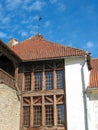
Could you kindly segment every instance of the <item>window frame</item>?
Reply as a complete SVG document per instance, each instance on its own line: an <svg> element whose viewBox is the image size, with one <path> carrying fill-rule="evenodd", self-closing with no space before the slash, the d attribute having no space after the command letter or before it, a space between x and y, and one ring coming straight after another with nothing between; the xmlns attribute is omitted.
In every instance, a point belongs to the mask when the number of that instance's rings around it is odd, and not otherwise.
<svg viewBox="0 0 98 130"><path fill-rule="evenodd" d="M44 127L42 126L49 127L54 127L55 124L60 125L57 121L58 119L55 120L55 115L56 117L58 113L57 112L57 105L61 104L63 103L64 105L64 102L60 100L59 102L57 101L58 99L57 100L58 95L64 95L64 87L60 88L57 87L57 72L58 72L62 71L63 75L62 80L63 82L64 81L64 68L62 68L61 64L59 69L59 67L58 67L56 62L53 62L53 67L49 66L50 68L47 67L45 70L45 63L43 63L43 68L39 69L38 67L39 70L37 70L37 66L35 71L34 69L34 64L31 71L32 72L26 72L26 71L23 73L32 73L30 74L31 78L31 89L33 89L29 93L25 91L30 98L30 102L32 103L29 104L30 110L30 128L33 127L33 128L40 127ZM37 106L41 107L42 115L44 115L45 117L44 117L45 119L43 119L43 116L42 119L41 125L38 125L34 124L34 107L38 107ZM52 122L52 124L45 124L47 123L46 120L45 121L46 117L46 106L47 107L49 106L53 106L53 114L52 114L53 116L49 116L52 118L49 120L53 119ZM52 75L52 83L49 83L53 85L52 89L51 89L47 89L46 81L47 79L46 74L48 74L48 72L52 74L49 75ZM40 74L41 74L41 78L39 82L41 82L41 89L36 89L35 91L35 74L39 75ZM34 103L34 99L33 97L41 97L41 100L40 98L37 100L36 98L37 103ZM48 96L53 96L53 98L51 98ZM50 95L48 94L48 90L49 90ZM51 79L49 79L49 82L51 82ZM63 87L65 85L64 82L63 83ZM54 113L56 110L56 114ZM44 101L47 100L47 102ZM62 125L63 127L65 126L63 125ZM44 85L44 90L43 88ZM43 124L44 121L44 126ZM23 128L25 127L24 125ZM58 89L58 93L57 91ZM43 111L44 109L44 113ZM49 114L51 115L51 113ZM37 94L39 95L36 95Z"/></svg>
<svg viewBox="0 0 98 130"><path fill-rule="evenodd" d="M46 90L53 90L54 89L54 85L52 84L54 84L53 77L53 71L46 71L45 73L46 85ZM48 75L48 78L47 75L49 73L52 75ZM52 82L51 83L51 81L52 81Z"/></svg>

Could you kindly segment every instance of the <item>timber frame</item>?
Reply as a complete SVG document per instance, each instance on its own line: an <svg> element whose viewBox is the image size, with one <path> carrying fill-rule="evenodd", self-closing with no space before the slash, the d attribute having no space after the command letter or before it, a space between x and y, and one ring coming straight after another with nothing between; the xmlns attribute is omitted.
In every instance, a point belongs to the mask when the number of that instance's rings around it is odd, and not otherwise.
<svg viewBox="0 0 98 130"><path fill-rule="evenodd" d="M8 47L1 39L0 42L0 77L1 81L0 83L4 83L8 85L10 87L17 90L18 91L19 91L18 86L18 66L21 61L22 63L22 60Z"/></svg>
<svg viewBox="0 0 98 130"><path fill-rule="evenodd" d="M66 106L65 91L64 72L65 74L64 65L64 60L49 60L45 61L40 61L24 63L21 63L19 67L18 79L19 83L19 87L21 90L19 96L21 96L21 113L20 118L21 116L20 123L20 130L67 130L66 125ZM46 72L50 72L53 74L53 88L50 88L48 91L46 87L46 82L48 82L46 78ZM40 74L41 72L42 83L42 87L40 90L36 90L35 87L36 83L35 79L36 73ZM59 77L63 75L63 83L64 81L63 87L59 88L58 89L57 84L60 84L59 79L57 79L57 72L60 72L61 74ZM65 117L58 117L58 111L61 113L61 109L63 110L64 108L64 113L60 116L64 116ZM27 85L27 82L29 86L30 85L28 89L24 87L28 86ZM63 124L61 118L64 118L64 122ZM50 115L48 120L47 113L48 112L49 112L48 115ZM39 118L41 118L41 122L40 120ZM48 74L52 75L50 73ZM29 79L28 80L28 81L25 80ZM39 114L39 115L37 114L38 112ZM59 122L58 119L58 118L59 118ZM27 76L27 78L25 77ZM39 76L38 78L40 78ZM51 123L50 121L51 119ZM26 74L27 72L27 75ZM54 113L51 113L52 112Z"/></svg>
<svg viewBox="0 0 98 130"><path fill-rule="evenodd" d="M4 83L8 85L10 87L17 90L16 91L21 103L20 114L20 130L67 130L66 121L66 105L65 84L65 79L64 60L62 59L49 60L41 61L23 62L9 47L0 40L0 83Z"/></svg>

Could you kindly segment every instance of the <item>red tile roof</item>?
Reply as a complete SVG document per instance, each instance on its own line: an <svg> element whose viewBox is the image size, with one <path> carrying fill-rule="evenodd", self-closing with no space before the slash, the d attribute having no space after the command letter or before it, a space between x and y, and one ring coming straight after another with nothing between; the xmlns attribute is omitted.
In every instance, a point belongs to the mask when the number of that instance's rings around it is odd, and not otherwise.
<svg viewBox="0 0 98 130"><path fill-rule="evenodd" d="M89 88L98 88L98 59L92 59L91 63L92 65L92 70L90 72L90 77L89 84Z"/></svg>
<svg viewBox="0 0 98 130"><path fill-rule="evenodd" d="M87 54L85 55L89 54L85 51L74 48L73 48L66 46L62 46L62 45L51 42L50 42L46 40L40 35L36 35L36 36L30 38L22 42L17 45L13 46L12 49L16 54L20 56L21 59L25 61L34 60L49 59L53 58L57 58L71 56L79 56Z"/></svg>

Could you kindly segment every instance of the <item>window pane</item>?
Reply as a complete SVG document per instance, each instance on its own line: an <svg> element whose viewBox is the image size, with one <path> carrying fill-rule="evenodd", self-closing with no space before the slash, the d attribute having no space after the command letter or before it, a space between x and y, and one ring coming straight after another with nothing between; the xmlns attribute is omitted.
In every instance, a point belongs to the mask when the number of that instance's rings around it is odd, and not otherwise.
<svg viewBox="0 0 98 130"><path fill-rule="evenodd" d="M30 91L31 89L31 74L32 73L28 72L26 73L25 74L25 90Z"/></svg>
<svg viewBox="0 0 98 130"><path fill-rule="evenodd" d="M53 126L54 124L54 119L53 106L46 106L46 125L49 126Z"/></svg>
<svg viewBox="0 0 98 130"><path fill-rule="evenodd" d="M42 88L42 73L37 73L33 74L35 75L35 90L41 90Z"/></svg>
<svg viewBox="0 0 98 130"><path fill-rule="evenodd" d="M46 89L48 90L53 89L53 72L46 72Z"/></svg>
<svg viewBox="0 0 98 130"><path fill-rule="evenodd" d="M28 106L24 106L23 109L23 121L24 127L29 127L30 125L30 107Z"/></svg>
<svg viewBox="0 0 98 130"><path fill-rule="evenodd" d="M42 111L41 106L34 106L34 115L33 113L34 117L34 126L41 126L42 122Z"/></svg>
<svg viewBox="0 0 98 130"><path fill-rule="evenodd" d="M58 118L58 124L64 124L64 105L57 105Z"/></svg>
<svg viewBox="0 0 98 130"><path fill-rule="evenodd" d="M57 88L64 88L64 75L63 71L56 71L57 84Z"/></svg>

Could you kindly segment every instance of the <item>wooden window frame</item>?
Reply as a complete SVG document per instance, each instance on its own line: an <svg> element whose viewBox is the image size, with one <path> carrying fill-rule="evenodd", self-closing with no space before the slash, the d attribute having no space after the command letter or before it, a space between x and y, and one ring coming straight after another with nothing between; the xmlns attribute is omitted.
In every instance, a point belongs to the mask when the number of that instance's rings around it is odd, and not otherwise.
<svg viewBox="0 0 98 130"><path fill-rule="evenodd" d="M27 128L31 127L30 126L30 106L23 106L23 126Z"/></svg>
<svg viewBox="0 0 98 130"><path fill-rule="evenodd" d="M33 122L33 126L36 127L40 127L42 124L42 106L33 106L33 116L34 114L33 120L34 118Z"/></svg>
<svg viewBox="0 0 98 130"><path fill-rule="evenodd" d="M45 72L46 84L46 90L53 90L54 86L53 88L53 71L47 71Z"/></svg>
<svg viewBox="0 0 98 130"><path fill-rule="evenodd" d="M60 125L64 125L64 104L57 104L57 124ZM61 118L62 118L62 119L61 120Z"/></svg>
<svg viewBox="0 0 98 130"><path fill-rule="evenodd" d="M30 91L31 89L31 72L26 72L24 73L25 79L25 88L24 86L25 91Z"/></svg>
<svg viewBox="0 0 98 130"><path fill-rule="evenodd" d="M42 90L42 72L35 72L34 75L35 82L34 80L35 83L34 88L35 91L39 91Z"/></svg>
<svg viewBox="0 0 98 130"><path fill-rule="evenodd" d="M54 126L54 109L53 105L47 105L45 106L45 110L46 116L45 114L46 122L46 126L51 127L49 126Z"/></svg>
<svg viewBox="0 0 98 130"><path fill-rule="evenodd" d="M63 71L63 77L64 75L64 68L61 67L63 66L59 64L60 68L58 67L56 62L53 62L53 67L49 66L50 68L47 67L46 71L45 69L45 65L43 62L43 68L42 70L34 71L34 67L32 70L30 73L31 73L31 92L27 92L25 91L22 95L22 97L26 96L28 97L29 95L30 99L30 104L28 105L27 106L31 105L30 106L30 128L43 127L43 126L46 127L57 127L58 123L58 116L57 105L61 104L65 104L63 103L66 102L59 99L62 98L62 94L64 97L64 88L58 88L57 85L57 73L55 72L62 71ZM38 125L34 125L34 107L38 107L37 106L41 107L42 113L42 120L41 124L37 126ZM46 115L46 107L48 106L53 106L53 118L52 116L53 126L52 124L48 125L46 125L47 121L46 123L46 117L45 119ZM53 74L53 89L51 89L47 90L46 87L46 73L48 72L52 72ZM35 88L35 87L35 73L41 73L42 83L41 82L42 86L41 91L36 90L36 92L34 88ZM34 99L35 95L36 97L41 97L41 100L41 101L42 102L37 102L38 101L40 100L40 98L37 99L39 100L36 100L36 104L34 100ZM45 102L46 98L49 102ZM49 98L52 96L54 98ZM63 124L62 127L65 127ZM23 125L22 128L25 128ZM60 95L61 97L58 96ZM64 77L63 78L64 80ZM23 105L24 107L24 104ZM64 106L65 108L65 105Z"/></svg>

